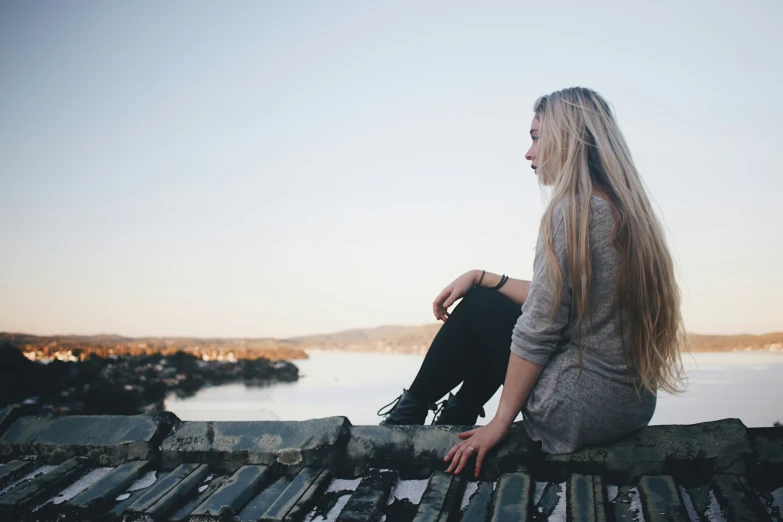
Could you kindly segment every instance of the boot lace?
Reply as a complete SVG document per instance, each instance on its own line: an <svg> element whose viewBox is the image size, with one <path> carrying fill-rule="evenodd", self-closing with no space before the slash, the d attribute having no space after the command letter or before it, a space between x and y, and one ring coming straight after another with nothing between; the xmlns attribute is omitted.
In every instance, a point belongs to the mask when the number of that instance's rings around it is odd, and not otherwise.
<svg viewBox="0 0 783 522"><path fill-rule="evenodd" d="M390 414L399 402L402 396L403 395L399 395L392 401L388 404L382 407L378 410L377 415L386 417ZM386 411L382 411L386 408L389 409Z"/></svg>
<svg viewBox="0 0 783 522"><path fill-rule="evenodd" d="M392 401L388 404L380 408L377 413L377 416L382 416L386 417L392 412L401 399L403 395L399 395ZM437 415L440 410L443 406L442 404L447 401L441 401L441 403L428 403L427 407L430 410L435 411ZM383 410L389 408L385 411Z"/></svg>
<svg viewBox="0 0 783 522"><path fill-rule="evenodd" d="M435 403L435 408L434 410L435 412L433 420L433 423L436 422L445 406L448 401L448 399L444 399L439 402Z"/></svg>
<svg viewBox="0 0 783 522"><path fill-rule="evenodd" d="M449 398L451 398L451 393L448 398L442 399L441 401L434 404L435 408L430 408L435 411L435 415L433 419L433 423L437 422L443 410L448 402ZM484 408L480 407L478 414L479 417L484 418L486 414Z"/></svg>

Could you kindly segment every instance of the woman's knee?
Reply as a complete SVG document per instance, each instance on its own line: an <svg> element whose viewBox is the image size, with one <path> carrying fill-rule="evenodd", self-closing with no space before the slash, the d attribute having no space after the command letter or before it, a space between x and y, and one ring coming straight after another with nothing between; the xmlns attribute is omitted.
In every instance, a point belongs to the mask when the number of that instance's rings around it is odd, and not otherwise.
<svg viewBox="0 0 783 522"><path fill-rule="evenodd" d="M498 312L511 309L520 310L520 306L516 304L507 297L496 290L488 287L475 287L468 291L452 312L451 317L463 315L473 316L480 315L485 315L488 311Z"/></svg>
<svg viewBox="0 0 783 522"><path fill-rule="evenodd" d="M464 297L462 301L468 303L469 307L475 306L484 309L489 306L506 306L513 303L510 299L501 293L499 291L489 287L479 286L481 287L473 287Z"/></svg>

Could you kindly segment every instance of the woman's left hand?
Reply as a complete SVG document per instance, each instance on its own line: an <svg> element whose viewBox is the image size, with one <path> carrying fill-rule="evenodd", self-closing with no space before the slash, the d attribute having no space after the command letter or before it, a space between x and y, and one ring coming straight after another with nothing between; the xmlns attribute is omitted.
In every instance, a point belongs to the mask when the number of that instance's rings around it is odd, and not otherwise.
<svg viewBox="0 0 783 522"><path fill-rule="evenodd" d="M475 477L478 478L483 461L487 453L508 435L509 427L494 419L486 425L457 435L464 440L453 447L444 458L444 461L451 463L446 472L453 472L459 474L472 457L476 455Z"/></svg>

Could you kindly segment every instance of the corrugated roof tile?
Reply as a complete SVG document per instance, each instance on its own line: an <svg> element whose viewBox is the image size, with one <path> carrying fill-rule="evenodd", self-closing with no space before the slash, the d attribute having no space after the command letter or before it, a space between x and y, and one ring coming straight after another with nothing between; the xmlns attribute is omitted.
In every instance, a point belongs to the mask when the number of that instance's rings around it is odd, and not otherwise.
<svg viewBox="0 0 783 522"><path fill-rule="evenodd" d="M210 522L228 518L240 512L243 507L260 491L269 472L269 466L246 465L237 470L222 486L215 491L200 505L193 510L188 517L191 522Z"/></svg>

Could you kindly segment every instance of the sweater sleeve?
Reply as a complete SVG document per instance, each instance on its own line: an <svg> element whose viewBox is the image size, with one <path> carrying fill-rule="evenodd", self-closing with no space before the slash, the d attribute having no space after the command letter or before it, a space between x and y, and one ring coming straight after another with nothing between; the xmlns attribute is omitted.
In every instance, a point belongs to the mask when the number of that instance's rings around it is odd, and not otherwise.
<svg viewBox="0 0 783 522"><path fill-rule="evenodd" d="M512 333L511 352L527 361L540 365L546 365L552 355L564 341L563 336L569 320L572 296L567 262L563 213L556 208L554 214L555 231L553 240L555 253L560 266L563 282L562 296L555 313L554 318L550 321L552 306L555 297L551 290L544 240L539 232L534 261L534 271L527 299L522 306L522 313L517 322Z"/></svg>

